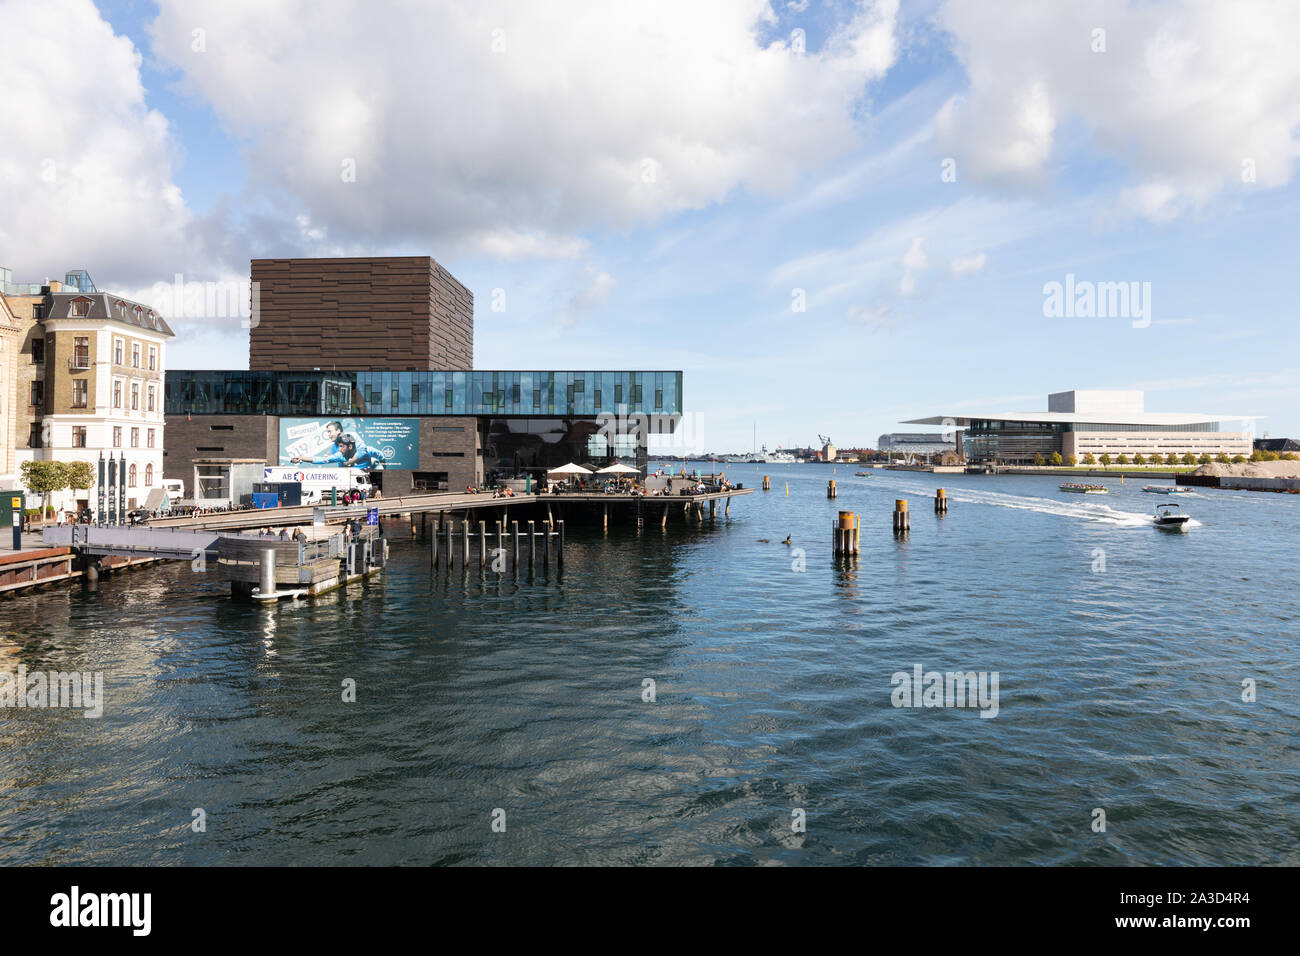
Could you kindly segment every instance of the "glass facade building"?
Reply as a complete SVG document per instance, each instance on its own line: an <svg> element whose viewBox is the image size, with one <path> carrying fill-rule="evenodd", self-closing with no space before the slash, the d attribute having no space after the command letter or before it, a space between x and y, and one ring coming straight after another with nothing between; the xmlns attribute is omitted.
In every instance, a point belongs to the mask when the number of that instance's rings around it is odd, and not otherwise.
<svg viewBox="0 0 1300 956"><path fill-rule="evenodd" d="M517 416L678 415L682 410L682 372L676 371L274 371L171 370L165 379L164 404L167 415L234 414L296 416L326 415Z"/></svg>

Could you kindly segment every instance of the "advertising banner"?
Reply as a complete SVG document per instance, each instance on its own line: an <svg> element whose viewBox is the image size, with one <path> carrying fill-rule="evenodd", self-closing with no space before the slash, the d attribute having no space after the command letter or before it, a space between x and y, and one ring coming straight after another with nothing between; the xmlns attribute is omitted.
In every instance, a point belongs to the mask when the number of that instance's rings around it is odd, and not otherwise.
<svg viewBox="0 0 1300 956"><path fill-rule="evenodd" d="M328 465L360 468L368 471L388 468L414 470L419 468L419 420L414 418L397 419L359 418L280 418L279 461L281 465Z"/></svg>

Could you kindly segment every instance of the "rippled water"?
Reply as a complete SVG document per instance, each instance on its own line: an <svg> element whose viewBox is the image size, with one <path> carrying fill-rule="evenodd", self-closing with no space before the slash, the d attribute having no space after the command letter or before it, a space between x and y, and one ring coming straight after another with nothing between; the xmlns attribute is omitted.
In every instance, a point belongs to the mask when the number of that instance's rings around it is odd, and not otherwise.
<svg viewBox="0 0 1300 956"><path fill-rule="evenodd" d="M729 520L687 528L676 513L667 527L571 528L562 575L429 574L427 543L397 541L385 577L312 602L267 608L231 602L226 589L178 563L119 574L92 592L75 585L0 601L0 663L36 670L104 671L106 714L93 721L67 711L0 711L0 861L59 863L388 863L1187 864L1300 862L1297 540L1300 496L1208 491L1177 500L1197 521L1185 535L1154 530L1148 517L1159 498L1112 479L1107 499L1060 494L1055 479L902 474L854 478L852 466L730 466L729 475L750 484L771 473L774 491L736 500ZM998 716L957 708L895 709L891 674L923 669L999 672ZM839 508L862 513L862 555L848 566L831 558L831 521ZM912 501L912 535L900 543L889 531L894 498ZM949 488L951 514L937 519L929 502L936 484ZM192 809L207 812L207 832L191 832ZM340 700L345 678L357 681L357 703ZM1094 808L1106 811L1107 832L1093 833ZM505 810L506 832L491 831L493 809ZM1258 700L1242 702L1245 678L1256 681ZM792 828L792 810L806 812L806 833ZM654 680L658 699L642 701L644 680ZM828 477L840 484L837 502L824 497Z"/></svg>

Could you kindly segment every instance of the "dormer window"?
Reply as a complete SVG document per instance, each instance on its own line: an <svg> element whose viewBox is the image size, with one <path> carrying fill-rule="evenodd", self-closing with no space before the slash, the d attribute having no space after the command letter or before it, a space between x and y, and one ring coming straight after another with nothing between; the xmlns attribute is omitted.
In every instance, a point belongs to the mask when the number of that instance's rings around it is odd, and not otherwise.
<svg viewBox="0 0 1300 956"><path fill-rule="evenodd" d="M72 317L85 317L89 315L90 307L90 302L89 298L79 297L72 300L70 305L69 314Z"/></svg>

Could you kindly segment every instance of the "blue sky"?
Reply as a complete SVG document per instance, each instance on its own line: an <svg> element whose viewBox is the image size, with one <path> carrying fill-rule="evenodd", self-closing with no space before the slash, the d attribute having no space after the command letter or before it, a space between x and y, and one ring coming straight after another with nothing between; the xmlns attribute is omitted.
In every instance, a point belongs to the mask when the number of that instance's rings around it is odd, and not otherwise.
<svg viewBox="0 0 1300 956"><path fill-rule="evenodd" d="M1300 333L1288 281L1298 254L1295 170L1300 119L1300 70L1286 45L1300 33L1296 10L1284 3L1098 2L1090 4L978 3L666 2L659 5L381 3L119 2L0 0L4 29L33 39L0 76L12 114L50 128L0 160L8 216L0 237L0 261L25 280L84 266L102 287L148 298L154 282L244 280L253 255L432 254L474 292L478 368L682 368L696 438L710 450L747 450L753 425L768 447L812 444L825 433L842 446L868 445L909 417L1046 408L1046 393L1072 388L1145 388L1148 410L1267 416L1260 427L1272 435L1300 435ZM230 316L176 315L170 367L247 367L247 333ZM1075 280L1150 288L1148 316L1047 317L1044 284Z"/></svg>

